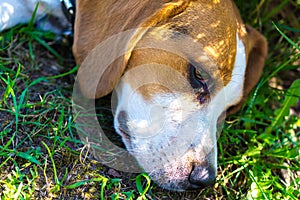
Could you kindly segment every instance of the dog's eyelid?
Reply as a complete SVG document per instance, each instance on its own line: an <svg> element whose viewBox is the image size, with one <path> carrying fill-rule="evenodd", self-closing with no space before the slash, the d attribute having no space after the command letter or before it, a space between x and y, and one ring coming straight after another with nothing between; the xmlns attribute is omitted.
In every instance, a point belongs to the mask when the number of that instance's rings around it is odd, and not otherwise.
<svg viewBox="0 0 300 200"><path fill-rule="evenodd" d="M195 70L195 71L199 72L202 76L204 79L204 75L206 77L211 77L211 72L207 71L203 66L203 65L194 61L189 61L190 68L192 66Z"/></svg>
<svg viewBox="0 0 300 200"><path fill-rule="evenodd" d="M214 79L212 77L210 73L211 72L209 72L201 67L201 65L197 64L193 63L195 62L190 62L189 67L190 68L192 68L192 70L190 70L190 73L194 73L193 76L199 80L205 83L212 82L210 81Z"/></svg>
<svg viewBox="0 0 300 200"><path fill-rule="evenodd" d="M207 81L211 80L211 78L210 74L203 70L202 69L200 70L196 68L195 69L195 74L197 78L200 78L198 79L205 82L209 82Z"/></svg>

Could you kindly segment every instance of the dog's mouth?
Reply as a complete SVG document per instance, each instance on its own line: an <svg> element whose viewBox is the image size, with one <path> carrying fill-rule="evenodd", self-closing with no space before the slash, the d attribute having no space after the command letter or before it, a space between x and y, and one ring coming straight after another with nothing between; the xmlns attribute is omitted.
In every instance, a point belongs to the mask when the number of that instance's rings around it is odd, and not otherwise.
<svg viewBox="0 0 300 200"><path fill-rule="evenodd" d="M162 187L169 190L179 191L190 190L196 190L205 188L210 186L214 184L215 183L216 175L216 170L214 166L210 166L205 164L205 163L200 164L202 165L197 166L187 167L187 170L183 170L173 169L175 173L169 173L167 170L160 174L158 173L157 172L156 176L152 174L149 175L153 177L151 178L156 181L160 187ZM173 167L179 167L178 164L173 165Z"/></svg>
<svg viewBox="0 0 300 200"><path fill-rule="evenodd" d="M120 132L123 139L124 141L125 139L125 143L130 144L130 137L128 123L127 125L128 119L128 114L124 111L120 111L117 118L118 118L119 127L118 125L119 134Z"/></svg>
<svg viewBox="0 0 300 200"><path fill-rule="evenodd" d="M214 184L216 176L216 164L212 162L214 162L214 151L206 155L205 159L200 158L199 154L205 154L205 152L200 153L200 150L196 153L191 150L179 158L173 160L169 160L163 156L161 157L160 166L151 166L147 165L148 168L146 170L149 174L153 181L161 187L170 190L178 191L202 189L210 186ZM147 158L153 160L152 162L156 162L155 159ZM140 159L140 163L143 164L142 162Z"/></svg>

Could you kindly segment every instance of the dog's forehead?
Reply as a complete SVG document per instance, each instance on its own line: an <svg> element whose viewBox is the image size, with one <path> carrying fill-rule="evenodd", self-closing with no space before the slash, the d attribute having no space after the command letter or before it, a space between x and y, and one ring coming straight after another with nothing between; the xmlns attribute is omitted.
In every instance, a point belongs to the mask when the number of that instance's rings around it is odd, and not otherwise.
<svg viewBox="0 0 300 200"><path fill-rule="evenodd" d="M182 13L170 19L164 26L164 27L187 35L203 46L204 51L213 59L221 73L225 86L231 79L231 75L235 58L236 50L236 35L240 21L236 15L232 4L225 1L205 1L192 1L190 7L188 8ZM200 59L199 62L203 62Z"/></svg>
<svg viewBox="0 0 300 200"><path fill-rule="evenodd" d="M145 35L154 28L163 28L174 31L175 37L178 32L187 35L195 40L195 42L203 46L201 51L195 51L196 53L205 52L217 67L217 71L221 73L220 78L225 86L230 81L235 57L236 45L236 32L239 32L241 21L237 14L236 9L230 0L217 1L193 0L189 0L171 1L167 0L149 1L151 0L140 1L134 0L126 2L122 0L128 11L126 12L122 9L112 15L106 11L113 7L115 2L105 1L98 4L95 0L95 5L91 6L90 3L83 1L78 4L78 17L75 24L75 40L73 48L76 59L78 63L88 60L99 60L100 66L94 66L93 62L86 62L80 67L79 78L81 88L85 95L93 98L97 98L105 95L112 91L115 86L126 69L129 60L133 60L131 53L136 47L137 43L143 43ZM107 57L102 58L96 53L92 54L88 52L95 52L94 47L113 35L122 32L121 36L126 35L124 38L116 35L119 40L113 40L116 42L111 47L110 56L114 56L123 51L126 51L125 55L114 62L113 67L105 71L101 79L95 87L91 87L91 80L99 79L96 77L104 67L101 60ZM206 65L205 56L200 55L200 64ZM96 28L93 24L103 24L102 28ZM104 8L103 12L96 10L96 8ZM92 19L94 23L83 23ZM98 45L96 49L101 51L101 45ZM97 87L96 94L92 91ZM193 58L192 61L198 62L198 60ZM136 60L144 58L136 57ZM145 56L152 56L148 54Z"/></svg>
<svg viewBox="0 0 300 200"><path fill-rule="evenodd" d="M149 46L149 44L164 42L159 45L165 46L166 40L171 40L173 44L172 50L176 48L175 53L171 51L159 49L145 50L134 50L127 69L141 64L153 62L167 65L172 67L179 71L185 76L188 72L187 66L191 61L196 67L200 66L210 73L217 80L221 81L224 86L230 81L236 54L236 37L239 24L239 19L237 19L234 12L232 12L233 8L228 8L232 6L231 4L223 5L229 9L224 9L219 1L214 1L214 4L196 1L182 13L171 18L161 24L156 28L149 30L137 44L136 49L145 46ZM192 39L187 42L187 38Z"/></svg>

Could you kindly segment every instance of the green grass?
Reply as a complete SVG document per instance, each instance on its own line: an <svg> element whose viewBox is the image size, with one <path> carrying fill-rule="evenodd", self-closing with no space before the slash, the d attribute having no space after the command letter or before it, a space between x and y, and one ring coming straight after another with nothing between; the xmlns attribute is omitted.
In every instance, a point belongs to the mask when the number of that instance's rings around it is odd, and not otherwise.
<svg viewBox="0 0 300 200"><path fill-rule="evenodd" d="M144 174L139 175L117 172L98 163L91 154L89 148L79 140L74 122L76 116L72 116L72 87L77 68L70 54L70 45L66 40L56 44L54 35L35 30L32 25L13 28L0 35L0 199L6 199L148 199L293 199L300 199L300 131L299 106L295 105L299 101L300 91L300 40L299 36L300 32L300 5L298 1L286 0L282 1L254 0L250 3L240 0L236 1L244 21L261 31L269 41L269 54L261 80L249 97L242 110L233 116L229 116L218 142L219 156L218 160L219 164L217 181L214 186L200 191L179 193L162 190L150 181L148 176ZM107 130L114 134L113 129L108 122ZM106 115L101 115L101 120L107 121Z"/></svg>

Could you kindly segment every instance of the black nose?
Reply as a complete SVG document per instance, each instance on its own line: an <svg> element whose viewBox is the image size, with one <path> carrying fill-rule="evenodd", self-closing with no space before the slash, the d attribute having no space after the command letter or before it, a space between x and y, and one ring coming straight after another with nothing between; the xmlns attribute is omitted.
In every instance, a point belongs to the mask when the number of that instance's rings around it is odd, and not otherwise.
<svg viewBox="0 0 300 200"><path fill-rule="evenodd" d="M206 187L213 184L215 181L216 175L216 171L214 167L209 165L207 166L194 166L189 176L189 181L194 189L196 189L195 187L201 188Z"/></svg>

